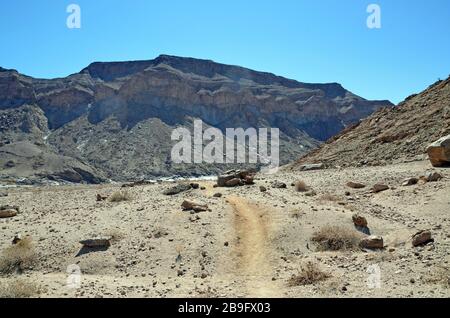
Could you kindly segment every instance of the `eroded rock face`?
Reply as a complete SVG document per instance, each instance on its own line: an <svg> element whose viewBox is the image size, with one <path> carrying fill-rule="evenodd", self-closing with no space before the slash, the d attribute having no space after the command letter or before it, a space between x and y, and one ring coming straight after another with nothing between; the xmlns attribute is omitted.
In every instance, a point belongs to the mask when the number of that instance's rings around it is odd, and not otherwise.
<svg viewBox="0 0 450 318"><path fill-rule="evenodd" d="M427 149L428 155L431 162L433 166L438 167L446 166L450 166L450 135L443 137L430 145Z"/></svg>
<svg viewBox="0 0 450 318"><path fill-rule="evenodd" d="M0 110L10 109L30 105L37 107L43 112L47 121L46 127L49 131L42 134L38 142L50 144L60 155L73 158L105 174L109 178L122 181L143 177L180 175L179 173L201 175L218 173L217 167L210 165L189 165L179 168L170 162L171 132L175 127L184 126L191 129L191 119L201 119L206 125L215 127L225 132L226 128L262 128L267 127L280 129L281 165L296 159L351 124L385 106L393 106L389 101L368 101L353 94L337 83L321 84L306 84L267 73L258 72L240 67L220 64L212 61L162 55L154 60L130 62L106 63L93 63L79 73L60 79L45 80L28 77L11 70L0 69ZM74 174L69 178L74 180L78 177Z"/></svg>

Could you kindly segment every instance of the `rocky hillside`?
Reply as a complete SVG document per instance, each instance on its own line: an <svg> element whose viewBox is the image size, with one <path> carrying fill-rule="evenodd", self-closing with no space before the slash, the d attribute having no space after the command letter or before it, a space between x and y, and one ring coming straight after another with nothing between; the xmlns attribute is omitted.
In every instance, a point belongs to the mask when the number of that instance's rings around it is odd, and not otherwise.
<svg viewBox="0 0 450 318"><path fill-rule="evenodd" d="M56 175L66 181L68 173L73 176L69 180L79 179L90 182L107 179L122 180L177 175L204 175L223 170L224 166L210 165L176 165L170 159L170 150L174 143L170 139L172 129L182 126L190 128L194 119L201 119L208 126L218 127L223 133L226 128L271 127L280 129L282 163L287 163L317 147L320 143L382 107L393 106L389 101L368 101L351 93L338 84L307 84L266 73L258 72L240 67L220 64L211 61L162 55L153 60L145 61L102 63L93 63L79 73L58 79L36 79L21 74L14 70L0 69L0 112L2 133L0 139L0 175L2 179L32 176L52 178ZM27 144L26 149L44 153L44 160L25 156L19 152L11 151L11 147L21 149L24 139ZM19 127L14 119L25 115L24 127ZM39 162L44 163L41 170L24 168L24 164L33 167ZM58 167L53 167L48 160L62 162Z"/></svg>
<svg viewBox="0 0 450 318"><path fill-rule="evenodd" d="M402 161L407 161L426 158L427 147L433 142L442 137L450 134L450 77L445 80L437 82L421 93L411 96L394 108L385 108L378 111L360 123L346 129L340 134L332 138L317 149L300 159L298 163L291 166L295 168L306 163L323 163L329 166L343 166L382 165Z"/></svg>

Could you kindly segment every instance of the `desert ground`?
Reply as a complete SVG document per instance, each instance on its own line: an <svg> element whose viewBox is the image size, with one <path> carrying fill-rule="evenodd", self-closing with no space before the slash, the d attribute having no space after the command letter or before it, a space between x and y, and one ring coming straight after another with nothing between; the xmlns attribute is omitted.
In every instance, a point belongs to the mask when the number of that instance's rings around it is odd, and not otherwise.
<svg viewBox="0 0 450 318"><path fill-rule="evenodd" d="M298 172L282 171L274 175L256 175L255 185L230 188L215 188L213 181L198 182L203 189L193 189L170 197L161 193L175 184L166 182L122 188L121 184L6 188L1 191L8 195L0 198L0 205L15 205L21 209L16 217L0 219L0 247L4 263L9 254L5 252L14 248L11 242L17 234L29 240L25 248L34 258L20 264L21 270L0 273L0 296L67 297L362 297L449 297L450 239L450 169L432 168L428 160L378 167L365 167ZM331 233L331 226L349 236L364 235L355 229L352 219L355 212L365 217L371 233L383 237L385 248L374 250L362 249L357 246L336 250L321 249L311 238L320 230ZM435 182L422 182L409 186L401 186L404 178L419 177L429 170L439 172L444 178ZM79 241L99 236L111 236L111 247L85 250ZM413 248L411 236L421 230L430 230L435 241ZM184 199L208 205L209 211L195 213L181 209ZM96 201L97 194L110 197L115 192L127 193L126 201ZM81 269L79 289L67 284L74 278L73 264ZM376 182L389 186L388 190L374 194L370 189ZM372 268L379 268L379 285L368 284L373 274ZM32 289L30 293L13 290L17 281ZM366 188L354 189L345 185L350 181L362 183ZM300 193L295 185L300 179L308 189ZM286 183L286 188L272 188L274 181ZM261 185L268 190L262 193Z"/></svg>

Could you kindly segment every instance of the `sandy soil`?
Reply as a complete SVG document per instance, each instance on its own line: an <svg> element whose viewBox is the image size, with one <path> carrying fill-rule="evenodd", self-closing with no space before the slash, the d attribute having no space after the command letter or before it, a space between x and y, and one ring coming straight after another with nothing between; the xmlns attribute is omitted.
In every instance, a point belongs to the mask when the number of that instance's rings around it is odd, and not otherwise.
<svg viewBox="0 0 450 318"><path fill-rule="evenodd" d="M442 272L448 277L450 256L450 169L435 169L445 176L444 180L405 187L401 186L403 178L419 176L432 167L427 161L373 168L353 168L292 173L288 172L255 178L256 185L236 188L213 188L213 182L201 182L206 189L192 190L170 197L161 194L170 184L138 186L128 189L133 200L119 203L96 201L96 194L108 195L121 190L119 185L24 188L7 189L8 197L0 197L0 204L18 205L22 212L14 218L0 219L0 249L7 249L16 233L33 237L38 258L34 266L20 275L0 275L0 284L19 278L41 285L44 291L40 297L450 297L448 280L431 281ZM310 239L315 231L326 225L341 225L353 230L352 215L357 212L366 217L372 234L383 236L386 248L380 251L318 251ZM310 285L290 287L287 281L310 260L331 277ZM114 239L109 249L85 253L78 241L97 235L112 235ZM422 228L431 230L435 243L413 249L410 236ZM79 266L82 272L80 289L67 287L68 267L73 264ZM208 205L211 211L194 214L182 210L180 206L185 199ZM380 266L381 288L369 288L366 280L371 276L367 271L370 265ZM291 184L300 179L316 191L316 195L310 196L297 192ZM376 194L369 192L369 187L378 182L388 184L392 189ZM349 180L369 185L366 189L356 190L344 186ZM287 183L287 189L273 189L270 185L275 180ZM267 192L260 192L260 185L267 187ZM217 192L224 194L221 198L212 197Z"/></svg>

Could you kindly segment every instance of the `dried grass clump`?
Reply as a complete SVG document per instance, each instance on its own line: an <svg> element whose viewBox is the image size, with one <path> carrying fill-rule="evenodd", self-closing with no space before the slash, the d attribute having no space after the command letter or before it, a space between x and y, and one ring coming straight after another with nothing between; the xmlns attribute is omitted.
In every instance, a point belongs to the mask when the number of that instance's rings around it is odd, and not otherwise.
<svg viewBox="0 0 450 318"><path fill-rule="evenodd" d="M298 192L305 192L309 190L309 188L304 181L300 180L298 180L295 184L295 190Z"/></svg>
<svg viewBox="0 0 450 318"><path fill-rule="evenodd" d="M118 242L124 239L126 236L120 229L116 228L112 228L104 231L104 236L108 237L107 236L111 237L111 241L114 242Z"/></svg>
<svg viewBox="0 0 450 318"><path fill-rule="evenodd" d="M362 236L352 228L337 226L332 226L328 225L323 227L314 233L311 239L317 245L319 250L324 251L352 250L356 249Z"/></svg>
<svg viewBox="0 0 450 318"><path fill-rule="evenodd" d="M320 201L326 201L337 202L341 200L341 198L340 196L328 193L322 195L317 199Z"/></svg>
<svg viewBox="0 0 450 318"><path fill-rule="evenodd" d="M109 198L110 202L118 202L131 201L132 199L131 195L126 191L120 191L113 193Z"/></svg>
<svg viewBox="0 0 450 318"><path fill-rule="evenodd" d="M37 259L37 255L31 237L25 237L16 244L4 249L0 257L0 272L4 274L10 274L16 272L21 272L31 267L36 263Z"/></svg>
<svg viewBox="0 0 450 318"><path fill-rule="evenodd" d="M33 282L20 279L15 279L0 285L0 298L28 298L35 297L42 293L42 290L40 286Z"/></svg>
<svg viewBox="0 0 450 318"><path fill-rule="evenodd" d="M311 285L324 280L328 279L331 275L327 273L322 271L316 263L308 262L302 267L298 274L294 275L289 279L288 284L289 287L302 286L307 285Z"/></svg>
<svg viewBox="0 0 450 318"><path fill-rule="evenodd" d="M428 283L437 284L441 284L448 288L450 288L450 268L444 267L438 267L431 271L425 279L425 282Z"/></svg>

